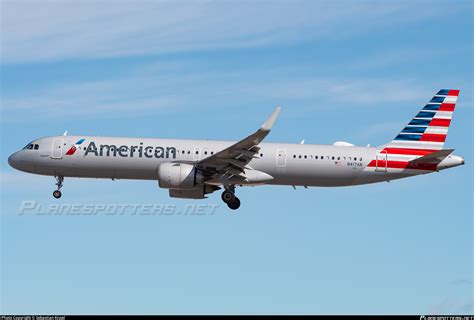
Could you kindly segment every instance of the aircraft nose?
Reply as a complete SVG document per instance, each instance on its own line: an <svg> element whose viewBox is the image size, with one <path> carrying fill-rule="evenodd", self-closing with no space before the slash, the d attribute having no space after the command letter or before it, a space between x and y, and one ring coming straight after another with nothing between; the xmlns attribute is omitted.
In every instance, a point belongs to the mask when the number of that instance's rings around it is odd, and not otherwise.
<svg viewBox="0 0 474 320"><path fill-rule="evenodd" d="M8 164L12 167L16 169L16 167L15 166L18 161L18 157L17 153L13 153L13 154L9 156L8 160Z"/></svg>
<svg viewBox="0 0 474 320"><path fill-rule="evenodd" d="M14 153L8 158L8 162L11 167L17 170L27 172L33 172L35 168L34 164L28 156L23 150L21 150Z"/></svg>
<svg viewBox="0 0 474 320"><path fill-rule="evenodd" d="M20 150L8 157L8 164L13 168L22 171L28 171L28 163L25 158L25 156Z"/></svg>

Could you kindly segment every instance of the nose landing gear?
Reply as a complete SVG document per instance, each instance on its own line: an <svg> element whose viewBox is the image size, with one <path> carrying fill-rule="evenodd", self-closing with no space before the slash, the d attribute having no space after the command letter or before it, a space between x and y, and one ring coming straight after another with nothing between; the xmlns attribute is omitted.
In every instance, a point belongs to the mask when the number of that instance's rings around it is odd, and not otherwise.
<svg viewBox="0 0 474 320"><path fill-rule="evenodd" d="M59 190L61 189L63 185L64 177L60 176L55 176L57 189L53 193L53 197L57 199L59 199L62 195L61 191Z"/></svg>
<svg viewBox="0 0 474 320"><path fill-rule="evenodd" d="M233 185L231 188L227 189L222 193L221 197L223 201L227 204L230 209L235 210L239 208L240 206L240 200L235 195L235 188Z"/></svg>

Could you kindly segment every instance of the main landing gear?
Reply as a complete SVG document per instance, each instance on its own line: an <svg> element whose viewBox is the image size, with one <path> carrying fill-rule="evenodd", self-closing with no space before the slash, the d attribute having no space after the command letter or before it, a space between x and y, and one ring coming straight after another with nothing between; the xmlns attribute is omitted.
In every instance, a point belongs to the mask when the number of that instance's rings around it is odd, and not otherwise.
<svg viewBox="0 0 474 320"><path fill-rule="evenodd" d="M240 200L235 195L235 187L230 187L232 188L227 189L222 193L221 197L223 201L227 204L230 209L235 210L239 208L240 206Z"/></svg>
<svg viewBox="0 0 474 320"><path fill-rule="evenodd" d="M60 176L55 176L57 189L53 193L53 197L57 199L59 199L62 195L61 191L59 190L61 189L63 185L64 177Z"/></svg>

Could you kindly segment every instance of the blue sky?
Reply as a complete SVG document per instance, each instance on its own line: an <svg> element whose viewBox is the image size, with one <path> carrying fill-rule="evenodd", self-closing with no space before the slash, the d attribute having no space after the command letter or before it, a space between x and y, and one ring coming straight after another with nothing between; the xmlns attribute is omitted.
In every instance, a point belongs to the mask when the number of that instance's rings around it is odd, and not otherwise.
<svg viewBox="0 0 474 320"><path fill-rule="evenodd" d="M70 2L2 1L1 6L1 313L345 313L473 313L472 162L473 124L473 5L471 1L352 1L320 2L314 1L224 2L92 1ZM8 156L34 138L57 134L129 136L173 138L240 139L257 128L277 104L284 109L267 141L327 144L342 140L359 145L380 145L392 139L409 119L441 88L462 89L446 145L465 157L467 165L439 173L388 183L348 188L320 188L262 187L237 190L243 206L234 214L221 204L218 193L201 202L173 199L153 181L123 181L66 179L60 202L53 200L54 179L15 171L6 164ZM193 204L219 205L213 214L195 215L85 215L19 215L20 204L30 199L45 207L56 204L170 204L180 208Z"/></svg>

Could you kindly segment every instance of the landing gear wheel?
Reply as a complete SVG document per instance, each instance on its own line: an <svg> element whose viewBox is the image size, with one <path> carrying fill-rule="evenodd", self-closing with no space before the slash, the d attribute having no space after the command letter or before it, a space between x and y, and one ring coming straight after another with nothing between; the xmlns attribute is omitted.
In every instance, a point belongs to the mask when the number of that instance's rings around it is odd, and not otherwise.
<svg viewBox="0 0 474 320"><path fill-rule="evenodd" d="M227 204L230 209L235 210L239 208L240 206L240 202L239 198L235 197L234 197L233 201L227 203Z"/></svg>
<svg viewBox="0 0 474 320"><path fill-rule="evenodd" d="M232 202L236 197L235 196L231 191L226 190L222 193L221 197L224 202L228 204Z"/></svg>
<svg viewBox="0 0 474 320"><path fill-rule="evenodd" d="M64 177L60 176L55 176L57 189L53 193L53 197L57 199L59 199L62 195L61 191L59 190L61 189L63 185Z"/></svg>

